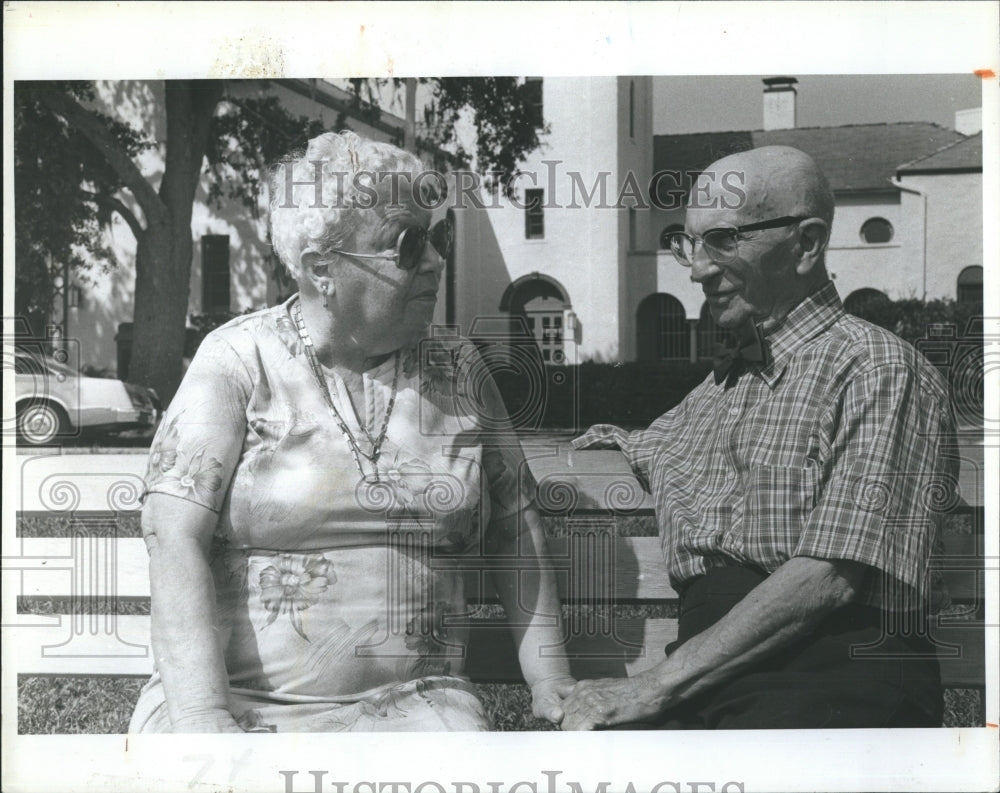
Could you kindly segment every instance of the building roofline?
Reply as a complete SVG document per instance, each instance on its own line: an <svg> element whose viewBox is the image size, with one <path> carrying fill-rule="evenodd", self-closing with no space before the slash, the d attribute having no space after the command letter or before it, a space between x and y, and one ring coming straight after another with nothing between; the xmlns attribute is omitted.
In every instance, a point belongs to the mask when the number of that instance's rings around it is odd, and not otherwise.
<svg viewBox="0 0 1000 793"><path fill-rule="evenodd" d="M952 168L936 168L918 169L911 167L937 156L947 150L973 139L978 136L982 137L982 131L972 135L965 136L960 140L952 142L941 147L929 154L904 163L897 167L897 176L904 171L908 173L922 173L939 172L943 173L953 171L957 173L982 171L982 167L981 162L978 167L972 166L964 166Z"/></svg>
<svg viewBox="0 0 1000 793"><path fill-rule="evenodd" d="M897 178L908 176L921 175L937 175L983 173L983 166L966 166L964 167L928 168L924 169L914 168L909 168L897 171Z"/></svg>
<svg viewBox="0 0 1000 793"><path fill-rule="evenodd" d="M373 106L363 100L357 106L351 99L338 97L338 93L346 93L332 85L321 85L308 79L294 78L282 78L271 80L277 84L331 109L349 116L383 133L393 135L401 132L404 126L404 120L379 108ZM378 117L366 118L362 114L366 111L373 114L377 111Z"/></svg>
<svg viewBox="0 0 1000 793"><path fill-rule="evenodd" d="M403 134L405 126L405 119L363 100L354 101L347 92L325 81L296 78L279 78L271 81L322 105L345 115L389 136L395 137ZM415 141L416 152L427 151L442 158L453 166L457 160L453 153L443 150L427 137L417 135ZM366 111L372 117L365 117Z"/></svg>
<svg viewBox="0 0 1000 793"><path fill-rule="evenodd" d="M672 133L654 134L654 138L668 138L693 137L711 135L746 134L759 133L787 133L799 131L824 130L899 126L906 125L925 125L962 135L955 130L934 121L911 121L876 122L821 126L800 126L779 130L770 130L762 128L746 129L716 130L687 133ZM954 145L962 141L956 141L946 145Z"/></svg>
<svg viewBox="0 0 1000 793"><path fill-rule="evenodd" d="M871 195L886 194L890 194L899 192L899 188L891 184L886 187L847 188L839 188L831 190L835 195L852 194L866 194Z"/></svg>

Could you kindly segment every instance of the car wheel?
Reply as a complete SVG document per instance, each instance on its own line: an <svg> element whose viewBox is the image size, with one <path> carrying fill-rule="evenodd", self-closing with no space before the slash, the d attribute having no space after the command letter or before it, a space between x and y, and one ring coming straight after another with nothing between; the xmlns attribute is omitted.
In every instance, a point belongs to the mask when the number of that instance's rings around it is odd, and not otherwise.
<svg viewBox="0 0 1000 793"><path fill-rule="evenodd" d="M51 444L61 435L65 435L69 428L69 424L64 412L58 406L47 403L32 403L18 409L17 418L17 430L19 438L26 444L37 446Z"/></svg>

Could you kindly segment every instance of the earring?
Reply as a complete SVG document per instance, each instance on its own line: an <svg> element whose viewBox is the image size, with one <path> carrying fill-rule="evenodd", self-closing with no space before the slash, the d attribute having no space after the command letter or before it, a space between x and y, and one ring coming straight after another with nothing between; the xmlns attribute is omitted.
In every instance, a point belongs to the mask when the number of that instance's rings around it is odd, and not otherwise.
<svg viewBox="0 0 1000 793"><path fill-rule="evenodd" d="M324 308L328 308L329 304L329 286L325 284L321 287L321 291L323 295L323 304Z"/></svg>

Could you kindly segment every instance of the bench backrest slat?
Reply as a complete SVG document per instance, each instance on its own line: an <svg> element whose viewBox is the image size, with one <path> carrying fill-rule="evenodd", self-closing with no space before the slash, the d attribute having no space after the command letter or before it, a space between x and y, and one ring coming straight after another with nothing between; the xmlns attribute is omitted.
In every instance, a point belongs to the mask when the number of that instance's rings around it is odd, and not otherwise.
<svg viewBox="0 0 1000 793"><path fill-rule="evenodd" d="M574 451L565 444L530 442L522 443L529 470L539 484L539 505L543 512L568 515L615 511L621 514L652 514L653 502L642 489L621 452L614 450ZM124 511L138 508L147 461L146 454L113 454L101 456L101 471L93 471L90 455L33 455L19 459L20 488L17 509L22 512L49 512L53 514L87 511ZM955 453L960 458L959 491L961 499L955 511L969 511L983 506L982 469L982 448L970 447Z"/></svg>
<svg viewBox="0 0 1000 793"><path fill-rule="evenodd" d="M21 556L5 563L5 569L20 569L22 577L21 594L28 597L149 598L148 557L144 543L140 538L78 537L21 538ZM567 603L636 603L673 601L678 597L665 575L659 539L655 537L605 538L592 534L572 540L556 537L548 541L549 555L556 570L561 599ZM953 601L960 603L982 602L984 582L976 536L952 534L945 537L945 555L932 562L944 579ZM492 600L488 592L481 599Z"/></svg>

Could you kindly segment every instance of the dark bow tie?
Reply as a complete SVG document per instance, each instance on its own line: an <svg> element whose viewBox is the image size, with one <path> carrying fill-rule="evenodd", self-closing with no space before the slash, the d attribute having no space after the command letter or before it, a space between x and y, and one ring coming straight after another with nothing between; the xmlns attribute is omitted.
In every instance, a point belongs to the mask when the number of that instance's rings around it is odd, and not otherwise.
<svg viewBox="0 0 1000 793"><path fill-rule="evenodd" d="M758 325L752 324L738 335L738 340L732 345L716 344L713 360L714 379L717 385L726 382L726 387L732 386L748 365L766 366L771 361L768 346Z"/></svg>

